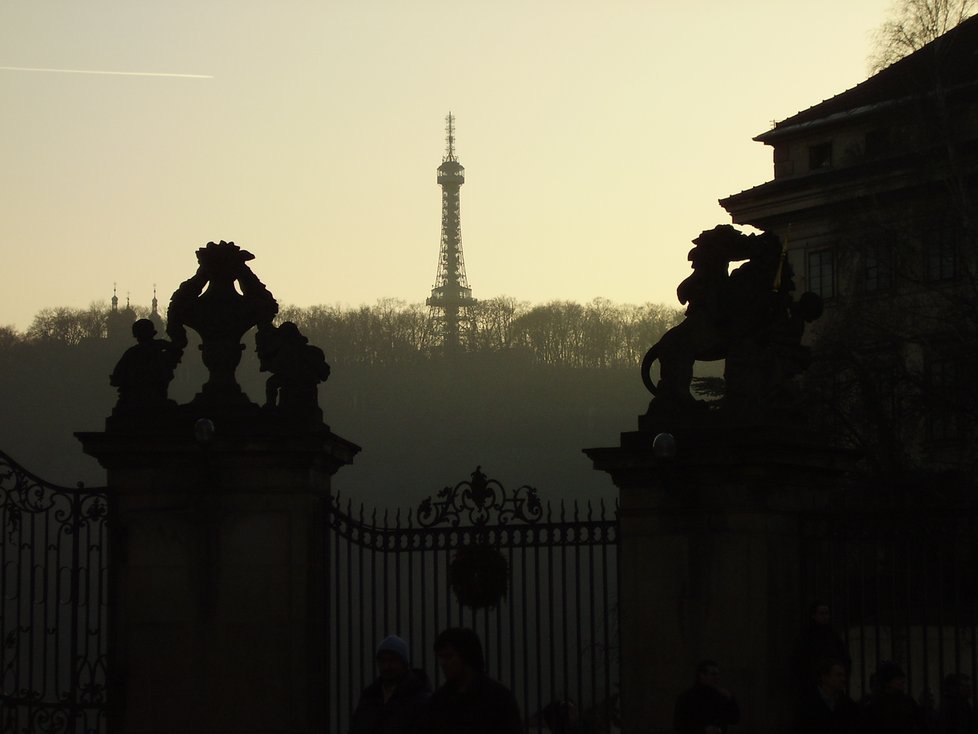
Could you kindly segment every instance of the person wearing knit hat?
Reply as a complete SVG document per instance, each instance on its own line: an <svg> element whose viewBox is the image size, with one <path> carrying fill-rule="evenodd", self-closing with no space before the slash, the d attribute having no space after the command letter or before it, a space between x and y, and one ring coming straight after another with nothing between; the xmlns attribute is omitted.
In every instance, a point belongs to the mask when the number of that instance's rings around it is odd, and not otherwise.
<svg viewBox="0 0 978 734"><path fill-rule="evenodd" d="M449 628L439 634L435 641L434 648L441 670L445 677L445 684L433 694L421 717L417 731L430 734L523 734L523 728L518 705L512 693L505 686L486 675L483 649L477 634L473 630L465 628Z"/></svg>
<svg viewBox="0 0 978 734"><path fill-rule="evenodd" d="M400 659L405 666L410 666L410 658L408 645L405 641L396 635L390 635L382 640L377 649L377 657L379 662L383 653L388 652L392 653Z"/></svg>
<svg viewBox="0 0 978 734"><path fill-rule="evenodd" d="M426 674L411 669L409 646L401 637L392 634L383 639L377 647L376 655L378 679L363 691L354 713L349 734L408 734L416 730L415 724L422 709L430 696L430 687Z"/></svg>

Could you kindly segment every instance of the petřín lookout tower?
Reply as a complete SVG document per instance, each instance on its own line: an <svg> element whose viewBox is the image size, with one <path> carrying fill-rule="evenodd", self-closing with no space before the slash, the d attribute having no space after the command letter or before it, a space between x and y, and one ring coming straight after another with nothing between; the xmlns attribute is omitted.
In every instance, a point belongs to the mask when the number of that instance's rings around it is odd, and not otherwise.
<svg viewBox="0 0 978 734"><path fill-rule="evenodd" d="M457 352L461 346L462 334L468 335L473 327L471 308L476 302L467 281L461 244L460 209L460 187L464 182L464 169L455 155L454 117L450 112L446 119L446 153L437 171L437 182L442 188L442 210L440 250L435 284L426 303L430 308L436 336L446 354Z"/></svg>

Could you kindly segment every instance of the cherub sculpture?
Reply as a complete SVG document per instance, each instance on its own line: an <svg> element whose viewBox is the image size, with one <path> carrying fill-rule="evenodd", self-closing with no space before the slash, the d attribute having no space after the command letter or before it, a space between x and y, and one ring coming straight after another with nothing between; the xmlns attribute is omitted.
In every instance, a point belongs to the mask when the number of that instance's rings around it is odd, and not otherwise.
<svg viewBox="0 0 978 734"><path fill-rule="evenodd" d="M268 325L260 328L256 334L256 350L259 360L260 370L272 373L266 382L266 396L265 407L288 417L323 417L318 405L318 384L327 380L330 374L330 367L322 350L308 343L307 339L293 322L284 322L280 326Z"/></svg>
<svg viewBox="0 0 978 734"><path fill-rule="evenodd" d="M173 404L167 397L168 387L174 376L174 371L182 356L182 347L165 340L157 339L155 325L148 319L139 319L133 323L132 332L138 343L127 349L118 362L110 377L110 384L118 389L119 397L116 410L137 410L158 408Z"/></svg>

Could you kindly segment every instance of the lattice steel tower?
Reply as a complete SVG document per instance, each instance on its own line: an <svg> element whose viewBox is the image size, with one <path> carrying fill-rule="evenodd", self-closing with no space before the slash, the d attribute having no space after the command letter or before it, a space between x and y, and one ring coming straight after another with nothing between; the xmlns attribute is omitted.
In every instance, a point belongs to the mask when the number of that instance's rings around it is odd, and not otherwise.
<svg viewBox="0 0 978 734"><path fill-rule="evenodd" d="M437 182L442 188L442 210L440 250L435 284L426 303L430 308L432 319L436 326L436 335L447 353L458 351L461 346L463 336L469 335L473 326L472 309L476 301L472 298L465 271L460 232L460 187L464 182L464 167L458 162L455 152L454 116L450 112L446 118L446 153L437 171Z"/></svg>

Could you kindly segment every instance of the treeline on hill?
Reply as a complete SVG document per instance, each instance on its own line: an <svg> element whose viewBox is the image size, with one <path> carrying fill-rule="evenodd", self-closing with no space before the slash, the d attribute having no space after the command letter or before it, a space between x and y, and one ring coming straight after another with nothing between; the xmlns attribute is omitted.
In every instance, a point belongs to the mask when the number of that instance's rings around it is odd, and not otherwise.
<svg viewBox="0 0 978 734"><path fill-rule="evenodd" d="M401 503L467 477L477 464L508 485L531 483L549 497L592 497L612 489L608 478L593 471L581 448L617 443L619 431L630 430L649 401L637 370L643 352L682 316L676 309L658 305L620 305L601 299L585 304L557 302L533 306L506 297L481 301L475 312L475 328L466 341L466 352L452 360L439 359L435 327L426 306L388 299L363 307L318 306L309 308L283 307L278 321L294 320L313 345L323 348L334 371L320 390L320 403L333 430L364 447L354 465L336 478L343 492L369 500ZM25 332L0 327L0 390L5 410L0 426L0 448L47 480L70 484L79 479L102 482L101 469L82 454L72 432L101 429L117 398L107 379L120 355L134 342L128 328L134 318L148 316L146 309L114 314L103 302L85 309L55 308L41 310ZM191 343L170 387L170 396L181 403L192 399L206 378L199 352ZM262 401L267 375L259 371L250 333L236 376L251 400Z"/></svg>
<svg viewBox="0 0 978 734"><path fill-rule="evenodd" d="M531 363L584 368L634 367L648 348L683 316L679 309L652 303L641 305L617 304L601 297L585 304L561 300L534 306L507 296L479 301L473 311L473 327L462 335L467 352L514 352L525 356ZM375 305L352 308L340 306L283 307L277 321L294 321L312 343L326 349L329 361L344 364L397 365L431 358L437 338L437 326L427 306L394 299L380 299ZM53 341L76 346L86 339L104 339L108 335L111 310L103 301L84 309L64 307L46 308L39 312L23 335L10 327L0 327L0 349L8 349L18 343L41 343ZM147 308L133 308L136 318L147 317Z"/></svg>
<svg viewBox="0 0 978 734"><path fill-rule="evenodd" d="M473 326L461 336L466 350L472 352L513 352L525 355L531 363L586 368L635 366L648 348L669 328L682 319L680 310L656 304L634 305L616 304L605 299L596 299L584 305L568 301L557 301L535 306L506 296L481 301L472 309ZM331 358L341 363L396 364L425 359L432 355L438 328L427 306L391 299L381 299L375 306L350 309L335 306L287 307L280 314L280 320L294 321L313 343L325 345Z"/></svg>

